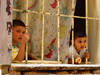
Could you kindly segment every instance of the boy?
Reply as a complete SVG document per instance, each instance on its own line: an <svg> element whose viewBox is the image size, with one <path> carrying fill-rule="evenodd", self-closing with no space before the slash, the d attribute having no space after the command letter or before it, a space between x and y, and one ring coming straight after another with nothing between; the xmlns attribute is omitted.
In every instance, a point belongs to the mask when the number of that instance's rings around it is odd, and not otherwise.
<svg viewBox="0 0 100 75"><path fill-rule="evenodd" d="M13 24L12 35L12 60L16 60L21 62L24 58L25 50L25 44L29 39L29 34L27 33L25 33L25 25L22 21L15 19L17 20L13 20Z"/></svg>
<svg viewBox="0 0 100 75"><path fill-rule="evenodd" d="M86 48L86 34L80 31L79 32L75 32L74 37L74 55L73 53L74 57L74 63L77 64L81 63L81 59L83 63L84 62L85 62L87 57L88 60L90 56L88 52L87 53L85 46ZM72 45L69 47L69 56L68 63L72 64ZM80 62L77 61L77 57L78 59ZM72 44L72 40L70 41L71 43Z"/></svg>

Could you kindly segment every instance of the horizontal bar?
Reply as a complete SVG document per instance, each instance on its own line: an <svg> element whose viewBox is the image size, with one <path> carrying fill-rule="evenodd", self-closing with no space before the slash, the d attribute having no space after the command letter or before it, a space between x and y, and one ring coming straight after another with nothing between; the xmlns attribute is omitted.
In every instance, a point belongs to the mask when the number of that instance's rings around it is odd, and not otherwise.
<svg viewBox="0 0 100 75"><path fill-rule="evenodd" d="M52 64L56 64L61 63L63 62L53 61L47 61L35 60L27 60L27 63L39 63ZM26 61L24 59L22 62L14 61L11 63L26 63Z"/></svg>
<svg viewBox="0 0 100 75"><path fill-rule="evenodd" d="M25 10L17 9L13 9L13 11L21 12Z"/></svg>
<svg viewBox="0 0 100 75"><path fill-rule="evenodd" d="M99 20L99 18L86 17L76 16L69 15L57 14L45 12L43 12L31 11L30 12L29 10L25 12L36 13L43 14L43 13L47 15L50 15L59 16L57 15L61 16L66 17L71 17L84 19L88 19L95 20ZM24 10L17 9L13 9L13 11L24 12Z"/></svg>

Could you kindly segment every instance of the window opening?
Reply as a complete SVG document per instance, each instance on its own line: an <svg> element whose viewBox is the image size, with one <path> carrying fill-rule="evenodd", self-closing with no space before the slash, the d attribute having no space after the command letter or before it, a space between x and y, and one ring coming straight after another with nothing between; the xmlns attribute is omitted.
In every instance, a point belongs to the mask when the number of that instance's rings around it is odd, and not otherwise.
<svg viewBox="0 0 100 75"><path fill-rule="evenodd" d="M18 5L15 5L13 10L14 12L12 13L15 13L22 18L21 14L26 15L23 17L26 17L22 20L25 22L27 29L26 31L29 32L28 29L28 28L32 26L29 25L30 14L38 14L37 15L38 18L42 20L40 21L42 26L40 30L41 34L42 34L41 37L42 37L41 40L41 45L40 43L41 49L41 54L40 58L41 56L40 60L28 60L28 50L30 46L32 48L31 44L29 47L30 42L32 44L31 40L29 40L29 43L26 43L26 51L25 60L23 60L23 62L38 63L63 63L61 62L60 61L61 58L60 53L60 44L61 46L60 42L61 44L60 39L60 27L59 25L61 21L59 20L63 18L65 19L70 18L72 19L72 30L74 29L78 29L76 28L78 27L82 28L85 33L86 31L87 37L88 35L88 23L89 21L87 20L99 20L98 18L90 17L88 15L88 0L77 0L76 9L76 10L77 11L77 9L79 9L77 6L78 2L80 3L79 1L83 1L85 2L81 2L83 3L83 7L84 11L83 15L77 14L79 12L76 12L75 11L75 15L74 12L75 6L74 1L76 1L76 0L72 0L72 14L67 13L67 15L64 13L62 12L65 11L60 9L61 6L64 8L62 9L67 9L63 7L63 5L61 5L60 4L60 0L57 0L57 6L56 13L51 12L53 11L48 12L48 11L46 12L45 8L45 4L46 0L42 0L41 3L42 3L42 7L38 7L41 8L38 12L35 8L33 11L29 5L29 4L28 0L24 1L21 2L27 3L23 6L22 7L26 6L25 7L27 8L17 8L17 7L19 4L19 7L21 3L18 4ZM45 48L44 49L45 41L45 37L48 35L44 34L46 32L44 31L48 32L48 30L46 30L45 25L45 22L48 22L48 21L46 21L46 17L44 16L49 15L51 20L50 21L52 23L53 23L53 19L54 19L56 15L57 21L57 25L53 25L53 24L51 25L56 27L56 30L52 30L54 34L55 31L58 31L56 32L57 38L56 37L57 43L57 47L58 49L57 48L58 53L57 51L58 56L57 57L57 61L48 61L44 60L44 56ZM34 36L37 32L38 33L35 29L36 27L34 26L30 29L33 29L34 32L33 33ZM74 37L74 31L72 31L72 39L74 40L73 35ZM33 0L34 2L35 3L36 3L40 0ZM81 21L82 23L83 21L82 26L77 26L81 24ZM74 64L74 58L73 58L72 58L73 62L72 64ZM14 0L15 3L18 0ZM88 49L88 43L87 45L87 51ZM72 56L73 57L73 53L75 52L72 52ZM72 45L74 42L74 41L72 41ZM36 41L36 39L33 40ZM55 41L55 39L52 40ZM54 6L53 8L55 8ZM68 10L70 10L69 8ZM36 16L36 15L33 15L35 16ZM52 5L51 6L52 8ZM34 20L35 22L35 19Z"/></svg>

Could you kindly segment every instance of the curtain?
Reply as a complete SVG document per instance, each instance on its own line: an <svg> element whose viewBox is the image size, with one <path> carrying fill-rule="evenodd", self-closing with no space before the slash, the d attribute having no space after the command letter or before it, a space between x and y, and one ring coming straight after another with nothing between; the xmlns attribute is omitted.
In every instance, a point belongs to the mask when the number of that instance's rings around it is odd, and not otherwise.
<svg viewBox="0 0 100 75"><path fill-rule="evenodd" d="M29 49L28 51L28 55L32 57L32 58L36 60L40 60L41 59L42 45L42 14L38 13L39 14L35 13L30 13L29 11L28 16L28 31L30 35L29 45L28 49ZM44 17L44 41L43 39L44 43L44 60L56 61L58 57L58 54L57 49L58 51L57 42L57 25L58 21L57 20L57 16L53 15L47 15L47 13ZM67 61L65 62L67 63L69 52L69 47L70 33L72 22L72 18L70 17L64 17L60 16L60 20L59 24L60 28L59 27L60 31L60 42L59 47L60 45L60 60L63 62ZM59 0L60 4L60 14L67 15L72 15L72 0ZM44 10L45 12L57 14L57 0L44 0ZM34 11L41 12L42 10L42 0L28 0L28 10L30 11ZM13 0L13 5L14 9L18 9L25 10L26 4L26 0ZM25 12L15 12L14 10L13 15L13 19L17 19L21 20L25 23L26 23L25 20L26 22L26 17ZM76 0L74 0L74 7L76 3Z"/></svg>

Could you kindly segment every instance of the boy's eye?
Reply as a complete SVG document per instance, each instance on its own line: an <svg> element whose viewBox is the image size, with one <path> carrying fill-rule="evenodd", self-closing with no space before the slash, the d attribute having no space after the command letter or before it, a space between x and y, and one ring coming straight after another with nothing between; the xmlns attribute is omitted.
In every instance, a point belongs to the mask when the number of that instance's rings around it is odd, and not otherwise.
<svg viewBox="0 0 100 75"><path fill-rule="evenodd" d="M80 43L83 41L78 41Z"/></svg>
<svg viewBox="0 0 100 75"><path fill-rule="evenodd" d="M17 32L20 32L18 29Z"/></svg>
<svg viewBox="0 0 100 75"><path fill-rule="evenodd" d="M25 32L21 32L24 34L25 34Z"/></svg>
<svg viewBox="0 0 100 75"><path fill-rule="evenodd" d="M84 44L86 41L85 39Z"/></svg>

